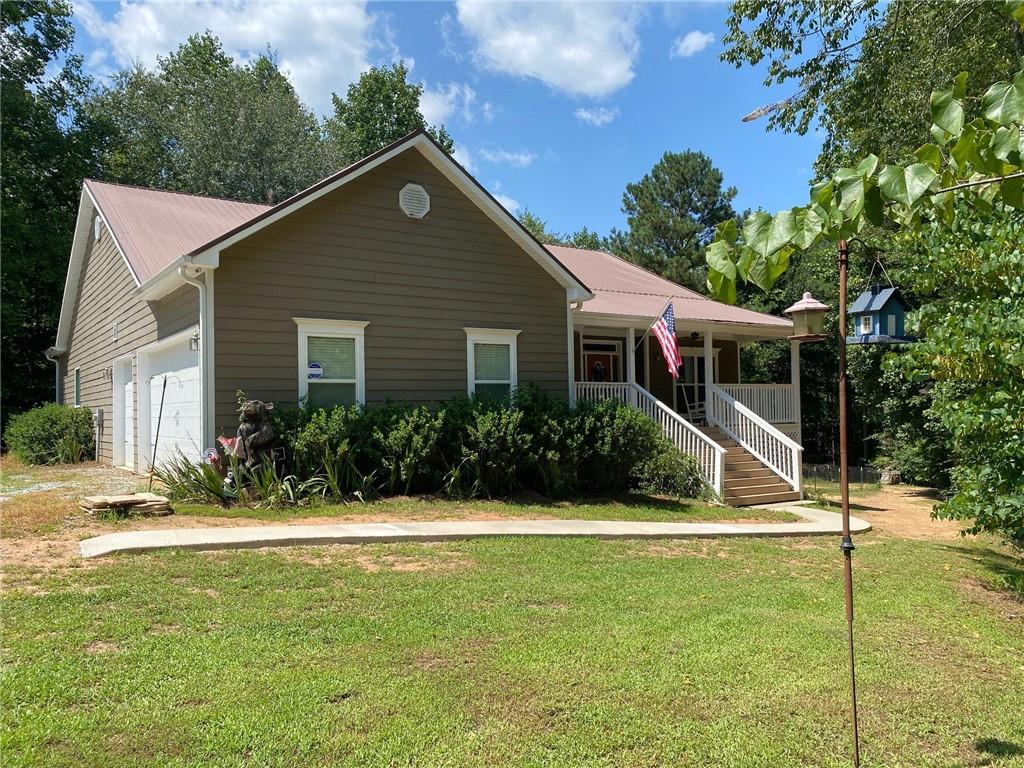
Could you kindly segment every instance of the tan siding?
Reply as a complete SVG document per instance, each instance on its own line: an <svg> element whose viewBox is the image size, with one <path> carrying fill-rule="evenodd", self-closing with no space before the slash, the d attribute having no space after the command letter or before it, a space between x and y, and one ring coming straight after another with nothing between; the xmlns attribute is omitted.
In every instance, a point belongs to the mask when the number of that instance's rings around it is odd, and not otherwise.
<svg viewBox="0 0 1024 768"><path fill-rule="evenodd" d="M74 403L74 368L81 367L81 404L91 409L103 408L104 419L100 448L101 461L112 462L113 415L112 410L112 380L110 370L114 360L132 353L140 347L198 324L198 306L197 293L194 288L184 286L158 302L147 303L134 296L135 283L109 233L105 232L97 245L90 232L72 323L68 353L62 365L64 403ZM115 320L118 324L118 340L114 342L112 333Z"/></svg>
<svg viewBox="0 0 1024 768"><path fill-rule="evenodd" d="M365 320L366 400L372 404L387 400L440 401L466 392L466 326L518 329L519 383L534 382L562 396L567 390L566 293L555 281L415 150L411 150L221 253L215 288L215 320L217 433L235 430L235 390L242 389L253 397L290 404L296 402L298 390L297 329L292 317ZM422 221L406 217L398 207L398 192L408 181L424 185L431 197L431 213Z"/></svg>

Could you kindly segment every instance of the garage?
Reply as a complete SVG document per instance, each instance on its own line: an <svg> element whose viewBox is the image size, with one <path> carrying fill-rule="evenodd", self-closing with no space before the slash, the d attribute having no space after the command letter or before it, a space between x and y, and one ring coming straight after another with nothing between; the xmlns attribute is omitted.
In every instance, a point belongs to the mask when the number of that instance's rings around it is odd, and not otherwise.
<svg viewBox="0 0 1024 768"><path fill-rule="evenodd" d="M140 352L139 365L139 444L145 447L144 465L148 466L153 455L154 443L157 443L155 464L159 466L179 455L197 463L202 457L201 377L198 352L192 332L151 346Z"/></svg>

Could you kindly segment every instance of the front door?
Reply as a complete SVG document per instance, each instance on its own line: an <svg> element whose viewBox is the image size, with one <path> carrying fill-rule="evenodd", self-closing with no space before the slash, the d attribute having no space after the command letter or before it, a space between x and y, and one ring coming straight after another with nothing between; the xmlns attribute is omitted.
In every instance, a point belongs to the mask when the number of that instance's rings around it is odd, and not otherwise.
<svg viewBox="0 0 1024 768"><path fill-rule="evenodd" d="M613 360L612 355L608 353L588 352L585 356L586 367L585 372L585 380L589 382L606 382L614 380Z"/></svg>

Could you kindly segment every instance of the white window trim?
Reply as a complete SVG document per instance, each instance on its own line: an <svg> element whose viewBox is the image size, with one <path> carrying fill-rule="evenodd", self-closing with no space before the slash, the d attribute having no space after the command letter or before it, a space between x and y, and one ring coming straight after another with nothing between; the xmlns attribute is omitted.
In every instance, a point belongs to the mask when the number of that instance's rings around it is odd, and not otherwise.
<svg viewBox="0 0 1024 768"><path fill-rule="evenodd" d="M355 342L355 354L356 376L355 381L348 379L319 379L315 381L326 383L355 383L356 404L365 406L366 399L365 390L364 331L369 321L332 320L313 318L296 317L292 318L298 327L298 390L300 399L308 397L309 384L308 371L308 337L352 338Z"/></svg>
<svg viewBox="0 0 1024 768"><path fill-rule="evenodd" d="M477 384L508 384L510 388L510 395L518 386L517 338L521 330L463 327L467 337L467 391L470 396L474 396ZM475 380L475 344L494 344L507 345L510 349L510 380Z"/></svg>
<svg viewBox="0 0 1024 768"><path fill-rule="evenodd" d="M869 315L862 315L860 318L860 335L870 335L873 328L873 318Z"/></svg>

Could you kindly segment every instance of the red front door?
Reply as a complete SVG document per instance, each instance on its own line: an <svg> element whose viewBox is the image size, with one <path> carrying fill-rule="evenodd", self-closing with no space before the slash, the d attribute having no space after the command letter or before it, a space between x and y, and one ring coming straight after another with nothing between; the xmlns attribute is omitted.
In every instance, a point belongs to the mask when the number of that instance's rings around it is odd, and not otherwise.
<svg viewBox="0 0 1024 768"><path fill-rule="evenodd" d="M605 353L586 353L586 363L585 380L591 382L607 382L614 381L614 373L612 359L612 355Z"/></svg>

